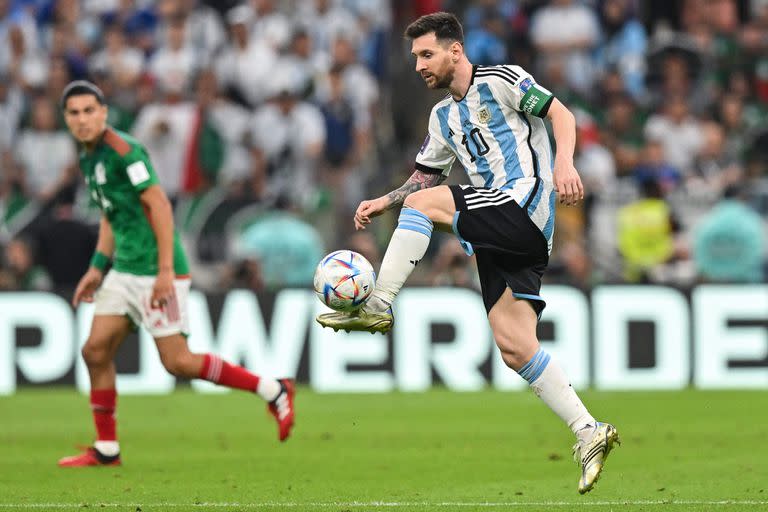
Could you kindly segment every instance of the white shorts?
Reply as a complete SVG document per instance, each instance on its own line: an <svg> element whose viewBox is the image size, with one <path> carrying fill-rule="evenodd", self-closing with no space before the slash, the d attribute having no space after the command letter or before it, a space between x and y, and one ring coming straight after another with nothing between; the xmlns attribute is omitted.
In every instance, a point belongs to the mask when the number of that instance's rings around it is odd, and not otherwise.
<svg viewBox="0 0 768 512"><path fill-rule="evenodd" d="M185 335L189 335L189 322L187 305L191 279L174 279L176 300L162 307L156 308L151 307L151 298L156 276L142 276L110 270L106 276L94 299L95 315L127 315L137 326L143 325L154 338L163 337L181 333Z"/></svg>

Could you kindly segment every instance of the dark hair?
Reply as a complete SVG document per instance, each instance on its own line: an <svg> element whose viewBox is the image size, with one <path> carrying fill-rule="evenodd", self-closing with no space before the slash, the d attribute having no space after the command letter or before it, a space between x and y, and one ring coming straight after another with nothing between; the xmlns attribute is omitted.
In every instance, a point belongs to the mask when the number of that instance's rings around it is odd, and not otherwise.
<svg viewBox="0 0 768 512"><path fill-rule="evenodd" d="M61 95L60 106L62 109L66 109L66 103L69 98L73 96L86 95L91 95L95 97L99 104L104 105L105 103L104 94L98 86L91 82L84 80L75 80L77 81L70 82L64 89Z"/></svg>
<svg viewBox="0 0 768 512"><path fill-rule="evenodd" d="M405 38L414 39L433 32L438 40L447 40L459 42L463 44L464 40L462 25L454 14L446 12L438 12L422 16L408 26L405 31Z"/></svg>

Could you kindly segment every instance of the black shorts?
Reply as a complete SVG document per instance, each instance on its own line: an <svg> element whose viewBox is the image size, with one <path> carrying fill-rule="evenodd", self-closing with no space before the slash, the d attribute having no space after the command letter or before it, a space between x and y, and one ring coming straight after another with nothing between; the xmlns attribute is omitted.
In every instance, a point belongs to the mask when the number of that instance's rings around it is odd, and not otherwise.
<svg viewBox="0 0 768 512"><path fill-rule="evenodd" d="M450 186L457 212L453 221L453 230L468 253L475 252L485 308L489 312L508 286L516 298L528 300L539 317L546 305L540 294L541 278L548 264L548 244L543 234L526 213L509 195L497 189L489 189L464 185L458 186Z"/></svg>

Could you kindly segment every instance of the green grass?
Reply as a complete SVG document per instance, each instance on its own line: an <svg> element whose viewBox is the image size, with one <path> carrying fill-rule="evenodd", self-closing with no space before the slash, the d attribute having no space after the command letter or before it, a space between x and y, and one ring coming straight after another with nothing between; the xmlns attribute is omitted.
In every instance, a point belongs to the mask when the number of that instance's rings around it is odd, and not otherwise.
<svg viewBox="0 0 768 512"><path fill-rule="evenodd" d="M576 491L578 471L570 458L571 434L532 393L454 393L439 389L425 394L321 395L302 388L299 392L297 426L293 437L283 445L276 440L275 427L258 399L247 394L199 395L186 390L162 397L120 397L118 412L124 466L117 468L58 469L57 458L72 453L73 445L91 440L92 428L86 398L69 389L36 389L0 399L0 510L70 510L87 509L138 511L225 510L431 511L508 510L623 510L768 510L768 450L765 439L768 422L768 392L715 392L583 393L583 398L597 417L615 422L624 444L614 451L594 492L582 497Z"/></svg>

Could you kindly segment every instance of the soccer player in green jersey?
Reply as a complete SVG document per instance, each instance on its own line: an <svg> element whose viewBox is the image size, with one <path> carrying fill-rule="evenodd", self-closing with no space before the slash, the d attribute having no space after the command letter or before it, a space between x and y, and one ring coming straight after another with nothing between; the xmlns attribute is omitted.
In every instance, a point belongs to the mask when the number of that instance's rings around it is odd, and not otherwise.
<svg viewBox="0 0 768 512"><path fill-rule="evenodd" d="M89 372L91 387L90 399L97 435L95 443L83 453L61 459L58 464L63 467L77 467L121 464L120 450L116 434L116 370L113 360L119 346L129 332L138 325L143 325L154 338L163 365L173 375L186 378L200 378L225 386L257 393L268 403L268 409L278 422L278 432L281 442L288 437L294 422L294 386L290 380L259 377L212 354L191 353L187 345L188 323L187 301L190 285L187 260L174 227L171 205L162 188L145 149L137 140L106 125L107 109L102 92L92 82L76 81L69 84L62 93L61 104L67 126L81 146L80 166L91 196L102 212L97 246L89 269L79 282L73 298L75 308L81 301L95 303L95 312L90 334L81 352ZM105 277L104 272L111 259L112 267Z"/></svg>

